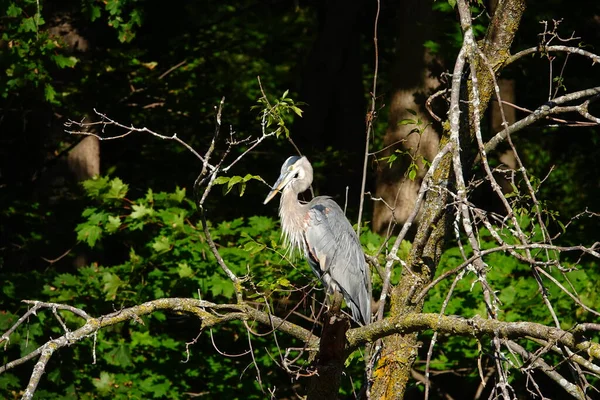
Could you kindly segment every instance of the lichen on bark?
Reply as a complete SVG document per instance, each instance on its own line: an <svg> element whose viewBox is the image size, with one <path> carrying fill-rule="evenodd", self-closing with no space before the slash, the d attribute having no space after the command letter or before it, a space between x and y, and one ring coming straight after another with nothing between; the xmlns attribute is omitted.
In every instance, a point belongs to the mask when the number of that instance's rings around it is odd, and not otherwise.
<svg viewBox="0 0 600 400"><path fill-rule="evenodd" d="M410 302L414 295L430 282L436 271L448 231L447 216L448 191L428 191L423 208L423 221L419 226L407 264L402 273L400 282L394 289L390 297L390 309L389 318L393 319L405 314L422 312L423 301L417 304ZM406 392L407 385L411 376L411 368L417 357L418 339L416 333L390 335L383 339L382 355L374 372L370 398L385 399L402 399ZM524 0L507 0L499 4L490 24L485 38L479 46L497 76L504 61L509 57L511 45L520 23L525 7ZM480 115L487 107L494 91L494 81L487 66L479 62L478 75L480 94ZM451 175L452 163L451 155L447 154L433 174L433 186L446 186ZM463 123L461 135L469 135L472 122L470 117L467 126ZM445 129L439 148L444 146L449 139L449 130ZM467 142L462 146L469 146Z"/></svg>

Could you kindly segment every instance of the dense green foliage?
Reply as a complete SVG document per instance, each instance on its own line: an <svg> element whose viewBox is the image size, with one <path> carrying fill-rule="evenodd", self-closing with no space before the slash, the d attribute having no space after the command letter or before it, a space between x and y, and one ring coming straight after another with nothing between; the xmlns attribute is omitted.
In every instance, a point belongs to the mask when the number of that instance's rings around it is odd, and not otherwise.
<svg viewBox="0 0 600 400"><path fill-rule="evenodd" d="M99 315L161 297L193 297L221 303L234 302L233 287L216 263L207 243L195 206L183 189L157 193L150 190L136 198L130 197L128 185L118 178L100 177L83 182L89 205L83 211L76 232L80 247L91 249L86 254L92 263L66 273L54 267L39 271L14 272L2 288L6 309L20 310L19 303L24 289L42 287L36 298L80 307L92 315ZM249 347L243 324L233 323L200 335L196 343L190 344L198 334L199 322L191 318L157 312L150 317L102 331L98 335L61 353L60 357L50 363L46 382L39 393L42 398L83 398L124 396L138 398L185 398L184 393L226 394L241 398L263 398L266 388L277 387L281 397L291 394L281 384L289 379L277 366L281 348L295 345L287 336L278 334L278 344L271 341L269 335L252 337L251 342L259 374L248 355L226 357L218 353L243 354ZM320 287L304 263L290 264L280 243L278 225L272 218L253 216L210 225L209 229L227 265L238 275L248 277L245 285L251 294L248 299L258 305L267 301L272 311L310 328L311 324L293 315L293 311L310 314L305 296L310 287ZM527 320L552 324L544 305L539 300L539 289L527 266L502 253L495 253L488 260L490 285L505 288L497 294L502 304L502 318L508 321ZM462 374L476 385L479 376L474 363L479 355L476 339L450 337L441 339L432 360L432 369L467 371ZM45 311L11 337L11 343L4 355L5 361L31 351L49 336L61 336L63 328ZM468 271L466 277L459 282L445 312L467 317L486 314L479 297L478 278ZM566 275L587 306L598 309L600 301L596 288L598 265L586 262L570 265L577 268ZM574 301L554 287L550 294L566 330L586 313L582 308L573 315ZM0 375L0 388L6 397L16 395L29 375L29 368L22 368ZM446 279L427 298L425 311L435 312L439 310L453 279ZM459 248L453 247L445 252L440 273L463 263ZM383 239L365 229L361 239L368 254L377 253ZM348 372L360 377L362 359L359 351L347 361ZM3 312L0 321L0 330L7 330L19 317L18 312ZM68 312L59 312L68 327L75 329L82 321ZM483 249L494 247L492 238L482 231ZM411 243L404 242L398 256L406 259ZM539 228L524 219L523 227L539 233ZM555 270L555 278L565 283L563 275ZM381 283L377 278L373 283L377 291ZM351 382L345 381L345 390L351 390ZM355 378L352 384L360 386L360 378ZM266 333L263 327L255 326L256 331Z"/></svg>
<svg viewBox="0 0 600 400"><path fill-rule="evenodd" d="M499 318L506 321L532 321L551 326L554 322L546 307L541 300L539 287L532 275L530 266L505 253L492 253L486 260L488 266L487 281L491 287L500 289L495 293L500 302ZM432 370L444 371L457 370L473 385L469 393L472 397L480 380L479 372L475 364L477 359L486 354L485 343L479 343L476 338L454 337L441 337L432 357ZM563 259L563 267L571 271L563 273L556 267L551 270L552 276L564 286L572 288L586 306L596 310L600 305L600 296L597 289L597 283L599 278L599 263L586 259L587 261ZM473 270L467 270L465 276L457 282L451 300L447 303L446 314L470 317L486 315L486 309L480 298L482 284ZM548 294L563 329L569 330L582 320L593 320L597 318L574 302L572 298L567 295L556 286L552 285L548 287ZM432 291L425 304L424 312L439 312L451 285L455 283L453 277L440 282L438 290ZM439 274L461 265L464 261L458 247L452 247L444 253L441 263L442 269ZM482 240L481 248L485 250L498 246L489 233L484 229L480 232ZM540 235L539 227L529 221L526 215L522 220L524 228L528 229L532 235ZM510 374L510 381L517 386L523 386L527 377L520 374ZM520 361L508 352L503 355L517 366ZM569 368L563 365L558 371L568 374ZM428 346L423 346L422 356L425 360ZM513 237L507 228L504 232L506 238ZM471 249L466 245L467 257L472 255ZM560 359L558 354L553 354L553 358L557 363ZM529 351L535 351L534 346L528 346Z"/></svg>
<svg viewBox="0 0 600 400"><path fill-rule="evenodd" d="M169 193L148 191L140 198L129 198L127 185L119 179L97 178L83 183L90 204L82 213L83 222L75 228L82 247L90 247L88 257L96 261L68 273L53 268L43 271L13 273L10 280L3 288L5 309L18 309L24 286L44 287L36 297L53 302L67 303L85 310L92 315L99 315L161 297L201 297L206 300L223 303L234 302L232 285L217 265L207 244L193 203L187 198L185 188ZM197 343L190 346L186 355L186 342L190 342L199 334L199 322L190 318L157 312L149 318L107 330L64 353L57 362L49 366L48 382L38 394L43 398L81 398L125 396L136 398L186 398L185 393L235 394L241 398L264 398L250 356L225 358L216 351L234 355L248 350L248 341L242 324L236 323L202 334ZM268 301L273 310L289 313L294 300L302 297L301 290L294 287L316 283L304 265L291 270L283 260L275 222L270 218L256 216L225 221L210 227L212 238L219 243L220 253L234 273L248 276L248 285L256 286L251 301L259 304ZM11 345L2 360L30 352L47 337L60 335L62 328L50 315L40 312L39 320L33 321L11 338ZM281 386L276 383L286 377L274 365L280 357L279 350L268 335L252 337L253 350L265 387ZM28 373L23 369L16 374L9 372L0 376L0 387L4 397L23 387L17 376L25 377ZM18 314L4 313L0 322L0 330L5 331L17 320ZM68 312L59 312L69 328L77 327L82 321ZM282 335L278 345L288 347L290 339ZM266 331L261 326L254 326L258 332ZM281 388L279 394L284 397L287 389Z"/></svg>
<svg viewBox="0 0 600 400"><path fill-rule="evenodd" d="M320 26L323 9L316 2L208 1L168 5L147 0L5 0L0 2L0 113L0 332L4 332L27 310L24 299L67 303L97 316L160 297L198 297L220 303L234 303L233 286L218 267L208 245L190 189L202 165L178 144L136 134L123 140L101 142L102 175L78 185L66 171L65 158L81 138L63 133L65 120L95 119L94 108L124 123L145 126L166 135L176 133L199 151L205 151L214 131L214 106L225 96L222 141L216 145L215 158L224 153L226 137L241 138L261 136L260 110L265 106L258 80L271 100L286 107L285 113L267 122L295 140L294 121L311 107L301 96L300 75ZM37 398L187 398L189 393L210 397L265 398L274 387L277 399L304 392L304 383L280 369L281 349L298 345L290 337L253 326L260 334L248 338L242 323L232 323L199 335L199 322L187 316L156 313L150 317L99 332L98 336L60 351L52 359L41 382ZM324 298L320 286L303 260L289 260L282 247L274 207L261 207L267 188L259 180L272 181L283 159L296 150L285 140L268 140L238 163L230 174L218 178L206 204L209 230L225 261L238 275L250 277L245 283L251 301L310 329L313 323L304 319ZM597 212L600 169L599 127L557 129L543 126L515 138L526 164L538 181L554 170L539 188L554 235L570 218L587 207ZM511 321L527 320L551 324L528 267L505 254L490 255L488 279L501 289L502 318ZM600 3L592 2L575 10L566 2L550 1L529 11L515 46L521 48L537 45L540 19L564 18L565 33L577 27L584 47L599 43L600 31L591 17ZM315 191L332 195L343 205L347 176L361 170L363 156L334 146L324 137L322 145L303 140L315 167ZM456 398L476 390L479 380L476 362L481 351L475 339L441 338L433 354L432 370L456 370L470 384L460 388L449 378L448 391L457 390ZM379 148L385 128L386 103L394 90L390 70L402 52L392 45L398 32L393 18L403 10L386 2L380 25L380 109L372 151ZM46 340L65 332L51 312L44 310L15 332L1 355L2 365L28 353ZM547 60L533 57L507 71L517 82L517 97L529 108L544 102L547 89ZM567 286L566 277L587 306L600 309L596 286L600 276L596 262L566 258L563 265L575 268L565 275L553 269L552 276ZM432 28L436 36L425 47L448 61L454 58L462 37L450 3L436 1L432 6L442 23ZM445 313L467 316L484 315L476 276L469 272L457 286ZM372 5L364 5L363 21L357 24L362 54L360 84L367 88L372 76ZM0 375L0 398L18 398L26 384L34 361ZM583 218L575 222L557 244L592 243L600 234L597 223ZM567 330L577 317L593 319L562 292L553 287L549 293ZM592 76L589 65L570 59L563 84L568 90L589 87ZM362 385L363 357L358 350L349 359L342 393L349 397ZM453 278L441 282L426 298L426 311L438 312ZM361 239L367 254L375 254L392 243L364 228ZM445 252L438 275L462 262L456 242ZM70 330L82 322L68 312L58 312ZM540 230L523 215L523 226L533 236ZM349 216L356 214L356 189L348 201ZM494 247L492 238L482 230L482 248ZM398 257L405 260L412 245L405 240ZM420 361L426 358L428 336L424 335ZM236 157L247 148L239 145L231 150ZM382 281L373 273L376 296ZM482 36L485 26L478 20L475 31ZM386 164L370 164L369 175ZM395 269L391 283L396 283L401 271ZM122 133L107 129L106 135ZM532 209L529 202L519 209Z"/></svg>

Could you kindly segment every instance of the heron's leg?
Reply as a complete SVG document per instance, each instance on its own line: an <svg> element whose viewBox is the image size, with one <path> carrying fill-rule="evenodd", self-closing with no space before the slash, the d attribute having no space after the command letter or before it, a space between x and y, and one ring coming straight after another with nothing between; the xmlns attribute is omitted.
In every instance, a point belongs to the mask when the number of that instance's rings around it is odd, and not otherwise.
<svg viewBox="0 0 600 400"><path fill-rule="evenodd" d="M335 293L339 292L335 283L327 273L323 273L320 277L321 282L322 282L325 289L325 299L323 303L327 310L334 305L333 298Z"/></svg>
<svg viewBox="0 0 600 400"><path fill-rule="evenodd" d="M336 282L327 274L322 274L321 279L325 288L325 299L323 303L323 307L325 308L325 315L330 316L334 315L339 317L346 313L341 310L344 300L342 292Z"/></svg>
<svg viewBox="0 0 600 400"><path fill-rule="evenodd" d="M330 305L329 314L332 314L338 316L341 314L341 309L344 298L341 292L336 290L332 290L334 291L328 296L330 301Z"/></svg>

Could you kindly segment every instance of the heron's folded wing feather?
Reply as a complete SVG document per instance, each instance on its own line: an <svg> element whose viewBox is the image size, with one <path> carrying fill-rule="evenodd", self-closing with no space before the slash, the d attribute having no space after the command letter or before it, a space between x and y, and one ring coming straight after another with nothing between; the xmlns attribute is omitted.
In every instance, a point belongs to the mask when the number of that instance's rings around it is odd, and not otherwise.
<svg viewBox="0 0 600 400"><path fill-rule="evenodd" d="M370 318L370 282L368 270L358 238L349 222L338 205L330 198L318 197L311 201L307 217L307 228L305 234L306 241L308 245L309 256L315 258L322 273L327 275L340 287L348 304L352 310L354 317L366 321ZM327 280L323 275L322 280L327 284Z"/></svg>

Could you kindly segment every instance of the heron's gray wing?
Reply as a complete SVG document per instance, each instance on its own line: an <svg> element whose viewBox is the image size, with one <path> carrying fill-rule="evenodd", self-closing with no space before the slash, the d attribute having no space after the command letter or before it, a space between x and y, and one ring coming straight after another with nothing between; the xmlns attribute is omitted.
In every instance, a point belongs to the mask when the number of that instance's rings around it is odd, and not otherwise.
<svg viewBox="0 0 600 400"><path fill-rule="evenodd" d="M313 268L329 290L332 285L336 285L342 292L355 320L366 323L370 322L371 292L369 272L359 240L351 225L338 205L328 197L317 197L310 202L307 217L307 228L305 232L305 238L308 252L307 257Z"/></svg>

